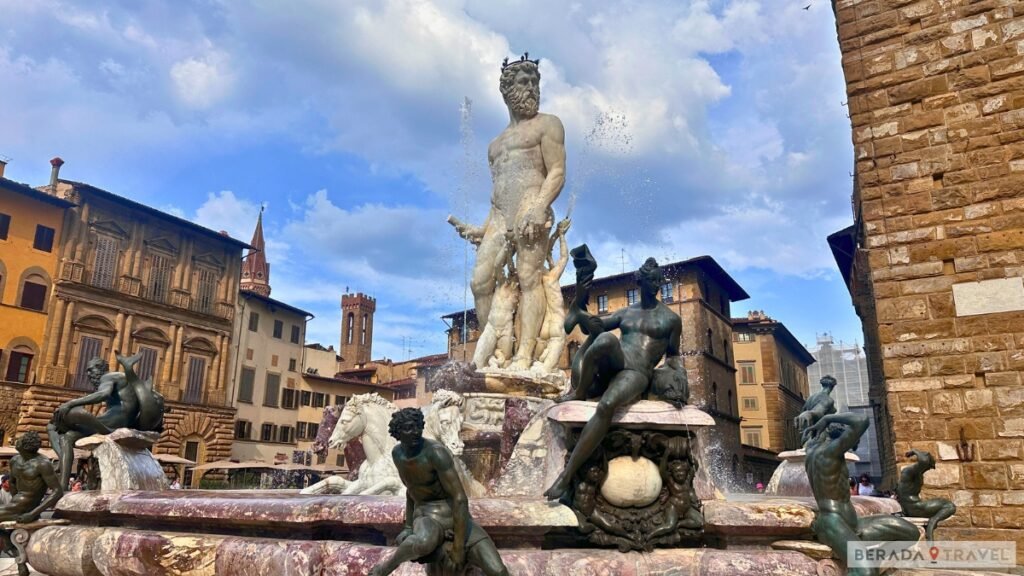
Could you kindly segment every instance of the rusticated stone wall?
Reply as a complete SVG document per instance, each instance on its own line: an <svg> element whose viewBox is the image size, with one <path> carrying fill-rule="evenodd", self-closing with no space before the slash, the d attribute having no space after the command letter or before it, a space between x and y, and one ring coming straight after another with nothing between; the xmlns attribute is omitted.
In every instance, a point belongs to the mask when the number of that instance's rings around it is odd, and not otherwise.
<svg viewBox="0 0 1024 576"><path fill-rule="evenodd" d="M953 499L959 512L945 524L938 537L1018 541L1019 560L1024 559L1024 443L1024 392L1020 372L1024 367L1024 127L1024 4L1011 0L835 0L834 5L847 87L856 163L854 201L858 246L865 253L877 318L878 343L869 351L883 358L884 396L898 459L911 446L936 453L939 466L925 477L928 493Z"/></svg>

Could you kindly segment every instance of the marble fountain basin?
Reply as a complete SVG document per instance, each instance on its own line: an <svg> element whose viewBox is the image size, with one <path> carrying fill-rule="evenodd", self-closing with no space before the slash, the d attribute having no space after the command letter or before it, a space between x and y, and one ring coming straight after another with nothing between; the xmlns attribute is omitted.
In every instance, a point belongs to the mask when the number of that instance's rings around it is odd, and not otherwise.
<svg viewBox="0 0 1024 576"><path fill-rule="evenodd" d="M187 491L70 493L60 501L53 517L70 520L71 525L47 527L33 534L28 546L29 563L39 572L53 576L203 575L286 576L365 575L388 551L387 545L403 527L405 498L391 497L306 495L277 491ZM772 541L809 539L815 507L811 498L758 498L704 501L706 548L662 549L647 553L565 547L578 523L571 509L534 498L487 498L470 500L472 516L490 534L512 574L549 575L585 574L634 575L656 574L749 575L818 574L818 561L797 551L771 549ZM894 513L899 505L890 499L853 497L859 515ZM424 574L422 565L404 565L396 574Z"/></svg>

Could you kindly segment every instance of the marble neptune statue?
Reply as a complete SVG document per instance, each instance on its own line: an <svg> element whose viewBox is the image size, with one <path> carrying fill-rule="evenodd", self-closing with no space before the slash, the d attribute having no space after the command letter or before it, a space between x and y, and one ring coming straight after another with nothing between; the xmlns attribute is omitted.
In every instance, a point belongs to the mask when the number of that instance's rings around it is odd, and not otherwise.
<svg viewBox="0 0 1024 576"><path fill-rule="evenodd" d="M526 53L519 61L503 62L499 86L510 116L509 125L489 145L488 158L493 184L490 213L481 227L467 224L452 216L448 220L462 237L478 247L471 285L480 331L486 330L493 308L503 313L512 308L517 329L511 357L505 358L505 352L496 362L493 355L486 360L489 366L519 371L532 369L553 372L550 353L545 353L550 341L541 338L545 326L561 324L562 318L546 318L562 311L561 302L556 306L549 305L544 285L545 277L555 266L544 268L553 247L552 228L555 222L552 206L562 189L565 181L564 127L556 116L539 112L539 60L530 60ZM509 286L517 286L518 294L509 295ZM514 257L514 264L509 264L510 256Z"/></svg>

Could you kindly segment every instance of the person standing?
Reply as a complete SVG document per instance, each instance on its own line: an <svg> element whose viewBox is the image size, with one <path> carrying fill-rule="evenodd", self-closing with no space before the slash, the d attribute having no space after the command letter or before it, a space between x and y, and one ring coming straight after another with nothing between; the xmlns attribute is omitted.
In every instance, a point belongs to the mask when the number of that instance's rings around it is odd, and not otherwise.
<svg viewBox="0 0 1024 576"><path fill-rule="evenodd" d="M857 486L858 492L857 493L861 496L870 496L874 494L875 489L874 485L870 482L870 477L865 473L860 476L858 487Z"/></svg>
<svg viewBox="0 0 1024 576"><path fill-rule="evenodd" d="M12 501L13 497L11 490L10 479L9 475L4 475L0 476L0 506L7 505Z"/></svg>

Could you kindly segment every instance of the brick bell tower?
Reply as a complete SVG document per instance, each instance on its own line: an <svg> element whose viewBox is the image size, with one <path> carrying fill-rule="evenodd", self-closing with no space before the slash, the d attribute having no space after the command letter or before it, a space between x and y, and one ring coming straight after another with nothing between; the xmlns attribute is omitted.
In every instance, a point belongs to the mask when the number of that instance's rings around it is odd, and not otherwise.
<svg viewBox="0 0 1024 576"><path fill-rule="evenodd" d="M368 363L371 359L373 327L373 317L377 303L373 297L359 293L347 293L342 296L341 304L342 314L340 350L343 359L341 369L350 369Z"/></svg>

